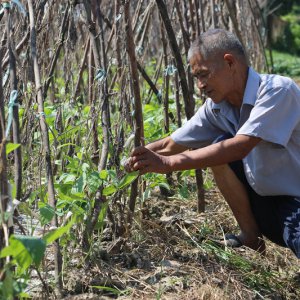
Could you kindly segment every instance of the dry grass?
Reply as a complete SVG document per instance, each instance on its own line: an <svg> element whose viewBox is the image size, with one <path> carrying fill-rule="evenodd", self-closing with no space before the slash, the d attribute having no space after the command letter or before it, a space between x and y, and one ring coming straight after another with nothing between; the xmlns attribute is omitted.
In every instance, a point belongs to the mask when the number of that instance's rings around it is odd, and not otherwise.
<svg viewBox="0 0 300 300"><path fill-rule="evenodd" d="M268 254L264 257L249 249L241 248L236 250L219 248L209 241L209 236L220 236L226 231L235 232L238 228L227 206L217 190L212 190L206 194L207 202L206 206L207 212L201 215L196 214L196 200L185 201L174 198L166 200L155 197L151 199L143 209L143 219L136 213L135 223L131 236L127 238L117 252L108 253L102 249L94 256L89 265L84 267L80 272L71 268L68 276L71 283L69 293L75 292L74 283L80 281L80 287L76 286L76 293L91 292L90 297L97 295L102 291L102 298L94 298L99 299L117 298L122 300L133 299L195 300L202 299L300 299L299 283L296 278L299 267L298 261L290 251L267 242ZM77 294L76 298L69 297L66 299L79 299Z"/></svg>

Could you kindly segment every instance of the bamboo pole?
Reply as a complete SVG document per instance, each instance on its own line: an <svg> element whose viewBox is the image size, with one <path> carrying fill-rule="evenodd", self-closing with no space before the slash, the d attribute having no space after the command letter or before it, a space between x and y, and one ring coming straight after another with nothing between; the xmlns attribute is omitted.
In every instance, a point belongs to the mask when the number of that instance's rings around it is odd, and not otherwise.
<svg viewBox="0 0 300 300"><path fill-rule="evenodd" d="M80 89L80 82L82 81L83 71L84 71L87 58L90 42L89 38L88 38L85 44L84 54L83 55L82 60L80 64L78 78L76 82L75 87L73 94L73 99L75 100L77 97L79 93Z"/></svg>
<svg viewBox="0 0 300 300"><path fill-rule="evenodd" d="M1 65L4 45L4 40L2 40L0 47L0 222L0 251L6 246L8 246L9 240L9 226L6 218L5 217L5 213L7 210L9 200L8 191L7 168L6 149L5 126L4 100L2 85L2 69ZM5 260L0 258L0 281L3 281L5 277L5 273L3 271L4 264L9 261L9 257Z"/></svg>
<svg viewBox="0 0 300 300"><path fill-rule="evenodd" d="M12 38L13 37L11 16L10 9L6 9L6 17L7 23L6 21L7 39L7 45L9 56L10 83L11 92L15 90L16 92L18 89L17 83L16 68L16 62L14 44ZM14 170L15 174L14 176L16 188L16 199L19 200L21 199L22 177L22 162L21 147L14 150L14 164L15 168ZM19 118L19 114L18 97L13 106L12 126L13 138L13 143L20 144L20 133Z"/></svg>
<svg viewBox="0 0 300 300"><path fill-rule="evenodd" d="M185 72L182 59L173 28L172 27L171 22L168 15L167 8L163 0L156 0L157 5L163 21L166 31L168 35L170 46L173 52L175 58L181 85L182 91L185 107L185 112L188 119L192 117L194 113L194 103L193 96L189 90Z"/></svg>
<svg viewBox="0 0 300 300"><path fill-rule="evenodd" d="M30 26L31 52L31 57L33 62L35 83L37 97L38 109L42 139L46 164L46 176L48 187L48 197L49 205L55 209L56 205L53 176L51 160L51 153L50 146L48 129L45 118L44 107L44 102L40 74L40 70L38 62L38 58L36 40L36 34L34 12L32 0L28 0L28 6ZM53 243L54 258L55 268L55 274L56 292L58 297L61 297L62 291L62 258L60 250L59 242L58 240ZM55 214L51 222L52 226L58 227L57 215Z"/></svg>
<svg viewBox="0 0 300 300"><path fill-rule="evenodd" d="M65 40L65 36L68 24L70 12L70 4L68 0L67 5L62 22L61 24L59 36L59 42L56 49L51 62L50 67L49 73L45 82L44 85L43 96L45 100L47 96L47 92L54 73L54 70L60 54L60 52Z"/></svg>
<svg viewBox="0 0 300 300"><path fill-rule="evenodd" d="M135 52L135 47L133 34L131 22L130 9L130 2L129 0L124 3L125 26L126 38L126 48L129 60L130 69L130 73L132 81L132 86L134 101L134 132L135 134L134 139L134 143L135 147L137 147L144 144L143 120L142 105L140 94L140 90L139 83L137 63ZM131 192L129 202L129 206L131 215L135 210L135 206L136 198L138 194L138 178L131 184ZM131 219L131 216L128 217Z"/></svg>
<svg viewBox="0 0 300 300"><path fill-rule="evenodd" d="M211 13L212 21L212 27L215 28L216 28L216 24L217 20L216 21L215 6L215 0L210 0Z"/></svg>
<svg viewBox="0 0 300 300"><path fill-rule="evenodd" d="M93 13L96 15L97 20L100 33L100 48L102 60L101 63L104 75L101 86L102 88L102 99L101 114L102 136L103 136L101 154L98 167L98 171L104 170L106 167L108 156L109 150L109 146L111 143L111 127L108 92L108 82L107 77L108 65L108 61L107 54L105 50L105 41L103 23L103 19L101 16L99 2L95 0L96 6L96 12Z"/></svg>

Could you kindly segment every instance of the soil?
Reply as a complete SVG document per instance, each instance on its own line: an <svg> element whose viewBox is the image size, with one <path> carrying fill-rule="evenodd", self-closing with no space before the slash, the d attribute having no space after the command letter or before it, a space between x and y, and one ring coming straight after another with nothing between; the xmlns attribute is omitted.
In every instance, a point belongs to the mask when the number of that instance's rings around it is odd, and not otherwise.
<svg viewBox="0 0 300 300"><path fill-rule="evenodd" d="M166 300L227 299L300 299L299 268L298 261L290 251L267 242L267 255L263 257L250 249L242 247L235 250L223 249L211 243L210 236L221 236L227 232L237 232L237 226L228 208L218 190L213 188L206 193L206 213L198 214L196 210L197 205L196 200L169 198L162 197L158 193L151 198L142 209L136 213L133 227L127 236L120 238L112 238L110 230L106 229L101 237L95 237L95 242L91 251L92 255L87 262L83 253L76 249L76 245L70 245L69 251L74 250L69 254L70 260L66 263L64 283L65 293L64 299L72 300L83 299L162 299ZM33 299L41 299L40 291Z"/></svg>

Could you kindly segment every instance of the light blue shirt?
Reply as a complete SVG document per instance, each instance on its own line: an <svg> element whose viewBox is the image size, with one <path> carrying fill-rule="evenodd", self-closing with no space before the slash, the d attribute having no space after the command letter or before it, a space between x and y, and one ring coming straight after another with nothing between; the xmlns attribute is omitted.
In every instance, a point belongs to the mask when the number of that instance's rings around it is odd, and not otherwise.
<svg viewBox="0 0 300 300"><path fill-rule="evenodd" d="M226 133L230 133L234 136L238 134L258 137L263 140L243 159L245 172L248 182L259 195L287 195L300 197L300 89L291 79L277 75L258 74L250 67L242 105L240 110L225 101L215 105L209 97L205 103L190 120L172 134L171 138L177 143L192 148L200 148L212 144L216 138Z"/></svg>

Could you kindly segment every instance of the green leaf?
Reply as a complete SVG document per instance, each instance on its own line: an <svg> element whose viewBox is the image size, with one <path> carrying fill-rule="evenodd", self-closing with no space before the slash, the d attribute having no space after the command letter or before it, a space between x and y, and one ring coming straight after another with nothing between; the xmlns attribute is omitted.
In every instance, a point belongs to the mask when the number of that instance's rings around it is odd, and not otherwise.
<svg viewBox="0 0 300 300"><path fill-rule="evenodd" d="M77 155L77 156L81 161L83 158L83 153L82 152L78 152Z"/></svg>
<svg viewBox="0 0 300 300"><path fill-rule="evenodd" d="M15 235L15 238L21 242L24 246L32 258L33 264L34 262L37 267L43 258L45 252L46 246L46 245L42 239L37 237L27 236Z"/></svg>
<svg viewBox="0 0 300 300"><path fill-rule="evenodd" d="M58 199L63 200L70 201L68 202L73 202L79 200L84 200L84 195L80 193L73 194L69 195L67 195L62 192L58 191Z"/></svg>
<svg viewBox="0 0 300 300"><path fill-rule="evenodd" d="M179 193L181 197L185 199L189 198L190 194L190 193L186 185L184 186L183 186L179 189Z"/></svg>
<svg viewBox="0 0 300 300"><path fill-rule="evenodd" d="M85 114L88 114L90 112L90 108L92 107L89 106L85 106L83 110L84 115Z"/></svg>
<svg viewBox="0 0 300 300"><path fill-rule="evenodd" d="M186 170L182 172L180 176L181 176L181 178L188 176L195 177L195 170Z"/></svg>
<svg viewBox="0 0 300 300"><path fill-rule="evenodd" d="M100 178L100 179L105 180L107 179L108 175L108 174L107 170L101 170L99 174Z"/></svg>
<svg viewBox="0 0 300 300"><path fill-rule="evenodd" d="M56 148L58 149L69 146L76 146L76 144L70 143L67 143L60 145Z"/></svg>
<svg viewBox="0 0 300 300"><path fill-rule="evenodd" d="M68 194L70 191L71 193L71 191L73 184L69 183L65 184L59 183L61 184L56 183L58 184L54 184L55 189L64 194Z"/></svg>
<svg viewBox="0 0 300 300"><path fill-rule="evenodd" d="M21 144L7 143L6 146L6 155L7 155L11 152L19 147L20 147Z"/></svg>
<svg viewBox="0 0 300 300"><path fill-rule="evenodd" d="M47 224L51 221L55 214L55 211L53 207L52 207L48 204L40 201L38 204L39 208L40 216L40 220L42 225L46 225Z"/></svg>
<svg viewBox="0 0 300 300"><path fill-rule="evenodd" d="M45 241L39 238L31 236L16 235L12 235L9 240L9 246L5 248L1 251L0 257L13 256L20 268L22 273L29 267L33 262L37 268L44 255L46 247Z"/></svg>
<svg viewBox="0 0 300 300"><path fill-rule="evenodd" d="M117 187L119 188L117 189L122 189L130 184L139 176L139 172L137 171L133 172L132 172L125 175L120 181Z"/></svg>
<svg viewBox="0 0 300 300"><path fill-rule="evenodd" d="M97 191L99 187L102 184L102 180L101 180L98 172L94 171L90 173L87 178L87 185L89 189L90 192L93 193Z"/></svg>
<svg viewBox="0 0 300 300"><path fill-rule="evenodd" d="M85 184L83 176L80 176L76 181L72 189L72 193L79 193L83 192L85 185Z"/></svg>
<svg viewBox="0 0 300 300"><path fill-rule="evenodd" d="M110 292L116 295L120 295L122 292L115 288L103 286L90 286L90 287L101 290Z"/></svg>
<svg viewBox="0 0 300 300"><path fill-rule="evenodd" d="M99 214L98 221L98 223L102 231L104 221L106 214L108 206L108 202L105 202L103 205Z"/></svg>
<svg viewBox="0 0 300 300"><path fill-rule="evenodd" d="M104 196L108 196L116 192L117 190L117 188L115 186L111 185L103 189L103 194Z"/></svg>
<svg viewBox="0 0 300 300"><path fill-rule="evenodd" d="M87 172L90 167L87 163L83 163L81 167L83 172Z"/></svg>
<svg viewBox="0 0 300 300"><path fill-rule="evenodd" d="M112 177L112 179L116 178L117 175L115 170L107 170L107 172L111 179Z"/></svg>
<svg viewBox="0 0 300 300"><path fill-rule="evenodd" d="M76 176L74 174L64 173L60 176L60 177L58 181L58 182L66 184L67 183L72 183L76 180Z"/></svg>
<svg viewBox="0 0 300 300"><path fill-rule="evenodd" d="M69 231L73 224L74 224L75 220L75 218L74 218L66 225L57 229L53 230L45 235L43 238L43 239L47 245L52 243L54 241L59 238L64 234Z"/></svg>
<svg viewBox="0 0 300 300"><path fill-rule="evenodd" d="M14 299L13 279L13 277L11 272L8 268L5 273L5 278L3 284L3 299L11 300Z"/></svg>
<svg viewBox="0 0 300 300"><path fill-rule="evenodd" d="M161 187L165 188L166 190L170 191L170 187L168 183L162 182L161 181L158 185Z"/></svg>

